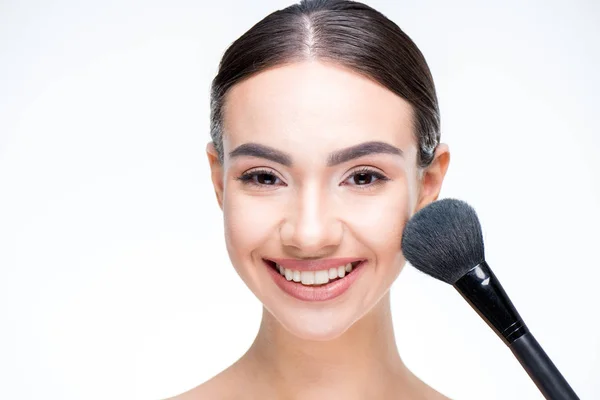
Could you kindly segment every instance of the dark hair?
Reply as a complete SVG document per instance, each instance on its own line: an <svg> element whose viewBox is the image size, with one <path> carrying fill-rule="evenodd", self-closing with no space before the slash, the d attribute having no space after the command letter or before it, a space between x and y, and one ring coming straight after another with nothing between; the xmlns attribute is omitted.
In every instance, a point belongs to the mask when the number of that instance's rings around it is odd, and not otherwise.
<svg viewBox="0 0 600 400"><path fill-rule="evenodd" d="M346 67L381 84L410 103L413 108L413 125L419 149L417 165L424 167L430 164L440 137L440 120L438 104L433 78L423 55L414 43L400 28L381 13L362 3L348 0L302 0L301 2L272 13L256 24L230 45L222 57L217 76L212 80L211 95L211 137L219 156L219 160L223 163L223 108L227 92L235 84L270 67L309 60L329 61Z"/></svg>

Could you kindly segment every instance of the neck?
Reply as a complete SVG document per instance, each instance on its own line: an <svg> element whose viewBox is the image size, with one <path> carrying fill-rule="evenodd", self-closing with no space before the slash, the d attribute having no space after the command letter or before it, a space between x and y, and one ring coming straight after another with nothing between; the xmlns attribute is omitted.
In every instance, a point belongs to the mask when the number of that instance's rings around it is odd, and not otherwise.
<svg viewBox="0 0 600 400"><path fill-rule="evenodd" d="M398 399L399 390L406 393L412 380L399 355L395 340L390 307L389 291L370 312L354 324L342 336L330 341L314 341L304 340L290 334L267 310L263 310L263 319L256 339L245 357L253 364L258 376L263 377L266 386L277 392L277 398L384 398L393 392Z"/></svg>

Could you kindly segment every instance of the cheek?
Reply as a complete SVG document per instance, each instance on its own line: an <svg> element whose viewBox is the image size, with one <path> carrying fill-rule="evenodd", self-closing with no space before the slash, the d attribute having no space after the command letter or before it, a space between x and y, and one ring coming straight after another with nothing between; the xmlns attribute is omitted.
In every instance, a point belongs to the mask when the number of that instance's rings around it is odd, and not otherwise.
<svg viewBox="0 0 600 400"><path fill-rule="evenodd" d="M224 228L227 247L231 257L236 260L243 257L247 257L253 250L258 248L269 239L272 234L276 232L279 213L278 209L277 202L264 196L256 195L249 195L239 191L231 190L224 195ZM234 262L234 266L240 264Z"/></svg>
<svg viewBox="0 0 600 400"><path fill-rule="evenodd" d="M348 226L362 243L374 252L379 261L387 261L391 258L396 257L401 248L401 242L402 232L410 214L410 197L407 189L398 187L383 195L367 196L354 201L343 204L345 217Z"/></svg>

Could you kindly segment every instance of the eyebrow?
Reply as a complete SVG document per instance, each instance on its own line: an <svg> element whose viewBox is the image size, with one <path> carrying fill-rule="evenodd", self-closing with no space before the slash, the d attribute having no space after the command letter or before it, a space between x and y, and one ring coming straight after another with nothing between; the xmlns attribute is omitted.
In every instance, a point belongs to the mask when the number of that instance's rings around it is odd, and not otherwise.
<svg viewBox="0 0 600 400"><path fill-rule="evenodd" d="M402 150L388 143L379 141L369 141L330 153L327 159L327 166L331 167L357 158L373 154L389 154L403 156ZM264 158L288 167L292 165L292 159L290 155L269 146L251 142L243 144L239 146L229 153L230 158L245 156Z"/></svg>

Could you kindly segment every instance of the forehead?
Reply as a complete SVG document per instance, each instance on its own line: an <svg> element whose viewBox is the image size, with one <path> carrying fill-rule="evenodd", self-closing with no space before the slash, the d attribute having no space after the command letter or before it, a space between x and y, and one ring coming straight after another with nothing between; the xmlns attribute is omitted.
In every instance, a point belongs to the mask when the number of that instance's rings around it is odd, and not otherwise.
<svg viewBox="0 0 600 400"><path fill-rule="evenodd" d="M314 61L308 61L268 69L232 87L227 97L224 112L224 146L226 152L244 143L256 142L280 148L293 153L309 151L314 154L373 140L385 141L406 150L414 144L412 117L412 108L409 103L378 83L339 65Z"/></svg>

